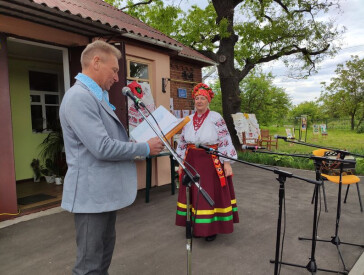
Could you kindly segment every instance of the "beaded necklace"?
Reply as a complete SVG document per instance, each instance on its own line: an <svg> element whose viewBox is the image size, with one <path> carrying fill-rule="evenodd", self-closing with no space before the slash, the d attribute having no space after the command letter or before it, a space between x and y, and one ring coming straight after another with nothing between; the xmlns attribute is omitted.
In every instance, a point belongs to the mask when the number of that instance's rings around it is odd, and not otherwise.
<svg viewBox="0 0 364 275"><path fill-rule="evenodd" d="M194 130L197 131L201 126L208 115L210 110L208 108L207 111L199 117L196 112L193 117L193 122Z"/></svg>

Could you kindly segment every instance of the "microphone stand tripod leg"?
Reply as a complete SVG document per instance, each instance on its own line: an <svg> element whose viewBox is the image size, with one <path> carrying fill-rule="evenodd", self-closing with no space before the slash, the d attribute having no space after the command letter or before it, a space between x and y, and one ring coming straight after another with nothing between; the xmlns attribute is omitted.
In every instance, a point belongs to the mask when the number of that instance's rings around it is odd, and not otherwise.
<svg viewBox="0 0 364 275"><path fill-rule="evenodd" d="M333 273L346 274L347 274L346 268L344 266L344 271L340 271L332 270L317 268L317 266L315 258L316 242L318 241L317 238L317 219L318 201L319 185L315 184L315 197L314 214L313 225L312 238L306 238L300 237L297 239L302 240L310 240L312 241L311 252L311 257L309 262L305 268L313 274L314 274L319 270ZM318 240L320 241L329 242L331 241L324 240Z"/></svg>
<svg viewBox="0 0 364 275"><path fill-rule="evenodd" d="M306 267L307 270L311 272L313 274L317 272L317 266L315 256L317 237L317 226L318 220L317 222L318 209L319 191L320 186L319 184L315 184L314 193L314 198L313 196L314 202L314 208L313 227L312 232L311 251L311 255L310 260ZM319 171L322 164L322 162L316 161L315 163L316 177L316 181L320 181L321 179L321 185L323 188L323 182L320 175ZM323 189L323 193L325 194L324 191ZM325 202L326 204L326 199Z"/></svg>
<svg viewBox="0 0 364 275"><path fill-rule="evenodd" d="M279 251L280 243L279 245L280 240L280 236L281 228L280 224L281 222L282 203L284 196L284 181L286 180L280 177L277 179L280 183L280 196L279 194L280 211L278 220L277 233L276 254L276 258L274 261L270 261L271 263L275 263L275 275L278 274L278 264L280 264L302 268L306 268L312 274L316 274L317 270L323 271L340 274L347 274L346 268L343 272L339 271L317 268L315 255L317 236L317 217L318 205L319 185L317 184L315 185L314 208L313 226L312 235L312 239L298 237L299 240L311 240L312 242L311 251L311 255L309 263L305 266L284 262L280 262L278 259Z"/></svg>
<svg viewBox="0 0 364 275"><path fill-rule="evenodd" d="M308 271L312 272L312 274L316 273L317 269L317 267L315 257L316 244L317 234L317 218L318 200L319 186L320 185L316 184L314 194L315 192L314 207L314 212L313 225L312 236L311 253L311 257L309 262L306 267Z"/></svg>
<svg viewBox="0 0 364 275"><path fill-rule="evenodd" d="M188 256L187 264L188 262L187 270L187 274L192 274L191 271L192 250L192 230L191 217L190 198L190 187L187 186L186 189L187 210L186 232L187 246L187 258Z"/></svg>
<svg viewBox="0 0 364 275"><path fill-rule="evenodd" d="M280 184L279 189L279 212L277 226L276 244L275 259L274 261L271 260L270 262L275 264L274 271L274 275L278 275L279 264L283 264L279 261L280 243L281 233L282 213L282 209L285 190L285 186L284 185L286 180L286 176L278 175L280 176L276 179L278 180Z"/></svg>
<svg viewBox="0 0 364 275"><path fill-rule="evenodd" d="M339 247L341 242L340 241L339 234L338 236L340 222L341 210L341 204L342 184L342 179L343 167L343 163L341 163L340 166L340 171L339 188L338 195L337 212L335 230L335 236L332 237L331 241L336 247L339 254L339 256L343 265L344 270L347 271L347 269L343 258L341 252L340 247Z"/></svg>
<svg viewBox="0 0 364 275"><path fill-rule="evenodd" d="M190 192L191 182L190 180L187 184L185 179L181 181L186 185L186 239L187 259L187 275L192 275L191 270L192 250L192 230L191 215L190 198Z"/></svg>

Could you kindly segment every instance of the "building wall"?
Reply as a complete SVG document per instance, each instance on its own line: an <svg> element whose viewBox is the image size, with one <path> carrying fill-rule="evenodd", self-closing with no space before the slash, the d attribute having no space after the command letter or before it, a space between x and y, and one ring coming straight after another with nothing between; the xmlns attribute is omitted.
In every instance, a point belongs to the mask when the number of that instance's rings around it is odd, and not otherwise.
<svg viewBox="0 0 364 275"><path fill-rule="evenodd" d="M44 41L56 43L61 45L74 46L82 45L86 45L89 41L87 37L53 28L23 20L3 15L0 14L0 31L6 33L19 36L25 38L30 38L34 40Z"/></svg>
<svg viewBox="0 0 364 275"><path fill-rule="evenodd" d="M0 99L0 108L3 131L1 131L1 148L3 153L0 159L1 166L0 187L0 212L14 213L17 209L15 181L32 177L33 175L30 165L32 159L37 158L39 150L38 146L47 134L32 134L31 124L28 76L28 69L39 66L51 70L59 70L63 73L62 65L43 64L28 60L8 59L6 48L6 36L16 37L53 45L69 47L83 46L87 44L90 38L85 36L52 28L47 26L0 14L0 84L1 88ZM200 68L176 60L170 68L170 57L161 49L147 50L142 46L136 46L126 45L126 54L140 58L145 58L152 61L153 65L152 80L152 90L156 106L162 105L168 108L170 103L170 97L176 97L176 107L183 109L188 107L193 108L193 104L188 103L193 84L185 86L188 92L188 99L179 101L175 95L177 86L174 86L174 80L167 84L166 93L162 93L162 78L172 78L171 69L176 71L176 78L180 80L184 65L192 72L198 83L201 78ZM153 159L153 172L152 185L162 185L170 182L170 167L168 157ZM145 161L139 161L138 166L138 188L145 188ZM0 220L8 218L8 216L0 216Z"/></svg>
<svg viewBox="0 0 364 275"><path fill-rule="evenodd" d="M10 213L14 214L17 213L16 186L15 188L15 174L13 145L13 141L11 117L11 104L10 100L9 77L8 59L7 57L8 53L7 40L5 35L0 32L0 123L1 127L0 136L0 207L0 213ZM8 215L0 215L0 221L8 218Z"/></svg>
<svg viewBox="0 0 364 275"><path fill-rule="evenodd" d="M193 88L197 83L201 82L202 78L201 67L196 65L185 62L179 60L171 59L170 68L171 75L170 76L171 80L170 83L170 89L171 97L173 98L174 110L194 110L194 105L192 97L192 93ZM177 92L178 88L183 88L187 90L187 98L179 98ZM190 77L186 78L182 75L184 71Z"/></svg>
<svg viewBox="0 0 364 275"><path fill-rule="evenodd" d="M11 108L13 131L14 152L16 180L28 179L33 177L33 173L30 164L33 158L38 158L39 152L40 150L39 145L48 134L42 133L32 133L31 117L29 79L29 70L35 70L53 72L57 73L62 76L63 64L56 64L37 61L32 61L10 58L9 61L9 78L10 88Z"/></svg>
<svg viewBox="0 0 364 275"><path fill-rule="evenodd" d="M158 52L131 45L125 44L126 57L144 59L152 64L151 67L151 80L150 84L154 101L156 107L162 105L169 110L169 105L170 93L168 88L165 94L162 91L162 78L168 78L170 74L169 68L170 60L169 56L160 52ZM152 186L158 186L168 184L170 183L170 166L169 157L161 157L153 159L152 170ZM146 184L146 164L145 160L137 161L138 189L145 188Z"/></svg>

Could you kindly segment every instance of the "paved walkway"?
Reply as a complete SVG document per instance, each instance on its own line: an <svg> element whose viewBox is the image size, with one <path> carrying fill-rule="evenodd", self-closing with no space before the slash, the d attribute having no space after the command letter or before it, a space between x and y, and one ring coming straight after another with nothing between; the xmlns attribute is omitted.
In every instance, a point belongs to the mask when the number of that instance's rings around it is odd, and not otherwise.
<svg viewBox="0 0 364 275"><path fill-rule="evenodd" d="M234 163L233 167L234 171L234 181L241 223L235 225L235 233L227 235L219 235L214 242L209 243L201 239L193 239L192 264L192 274L274 274L274 265L268 261L274 259L278 210L278 183L275 175L271 172L248 166ZM131 206L118 212L117 225L117 242L110 270L111 275L128 274L132 275L147 274L186 274L187 263L185 229L174 225L177 195L171 196L169 185L151 189L150 204L144 203L145 191L139 191L136 202ZM70 274L75 258L75 237L72 213L54 210L53 214L18 223L2 228L6 222L0 223L0 274L13 275L43 275ZM310 203L314 185L295 179L286 179L286 227L284 243L283 261L303 265L309 262L311 242L298 240L298 236L310 237L312 233L313 207ZM352 188L349 193L348 204L343 204L339 234L341 241L364 244L364 213L360 212L356 189ZM335 223L338 186L327 182L326 189L329 213L325 213L322 203L318 234L319 238L328 239L335 233ZM343 270L335 245L318 241L316 251L316 261L319 268ZM341 244L340 248L346 265L350 270L363 252L363 248ZM311 274L305 269L283 265L280 274ZM314 172L282 168L297 175L314 179ZM362 195L364 191L363 183L361 184ZM324 271L317 274L329 274Z"/></svg>

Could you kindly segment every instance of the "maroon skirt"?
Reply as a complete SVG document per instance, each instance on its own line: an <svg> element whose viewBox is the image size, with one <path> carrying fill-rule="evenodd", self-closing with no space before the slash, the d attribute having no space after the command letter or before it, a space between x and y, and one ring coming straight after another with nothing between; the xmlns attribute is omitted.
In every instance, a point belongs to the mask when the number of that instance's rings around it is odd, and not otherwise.
<svg viewBox="0 0 364 275"><path fill-rule="evenodd" d="M185 159L191 166L195 168L200 177L200 186L210 195L215 204L212 208L199 192L193 182L190 189L190 207L192 208L191 217L193 228L193 235L204 237L218 234L227 234L233 232L233 224L239 222L238 212L232 180L231 176L226 178L226 185L222 187L212 159L212 157L203 150L199 149L190 148ZM178 197L176 219L176 225L185 227L187 214L186 199L186 188L181 182Z"/></svg>

